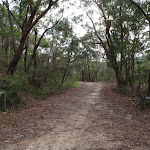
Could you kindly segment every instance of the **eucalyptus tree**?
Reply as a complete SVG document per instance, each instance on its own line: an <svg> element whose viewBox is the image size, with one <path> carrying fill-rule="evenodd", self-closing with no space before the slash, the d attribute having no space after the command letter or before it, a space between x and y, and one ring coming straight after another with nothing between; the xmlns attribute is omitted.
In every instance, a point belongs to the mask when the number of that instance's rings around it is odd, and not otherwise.
<svg viewBox="0 0 150 150"><path fill-rule="evenodd" d="M23 53L23 51L25 47L25 43L30 32L35 26L50 10L53 11L53 8L58 6L58 4L59 0L54 0L56 1L51 0L47 1L40 0L36 1L32 0L26 0L20 1L16 0L12 0L13 5L10 8L8 1L8 0L4 1L3 2L3 3L6 7L8 11L9 19L11 30L12 35L13 39L14 55L12 60L9 66L8 70L8 74L13 74L20 59ZM21 33L21 36L19 42L18 44L15 40L14 42L15 36L13 26L14 25L15 25ZM13 23L12 21L12 17L14 21Z"/></svg>
<svg viewBox="0 0 150 150"><path fill-rule="evenodd" d="M7 10L1 3L0 5L0 18L1 22L0 27L0 61L3 67L3 69L6 73L7 68L9 63L10 55L9 53L14 53L9 50L12 49L13 49L11 41L11 32L9 23L8 19L8 15ZM17 36L17 38L20 33L15 31L15 32ZM16 27L13 28L16 29Z"/></svg>
<svg viewBox="0 0 150 150"><path fill-rule="evenodd" d="M142 3L143 4L133 1L134 0L129 0L141 13L147 20L149 23L149 37L148 42L150 39L150 8L149 1L147 1L147 0ZM148 92L147 93L150 97L150 71L149 71L148 75L149 73L148 78ZM147 60L149 60L149 55L150 55L148 52L147 56ZM147 70L150 70L150 68L148 67L147 68ZM147 65L145 66L149 66L147 61Z"/></svg>
<svg viewBox="0 0 150 150"><path fill-rule="evenodd" d="M9 36L10 36L10 32L8 31L10 31L8 27L9 27L9 25L7 11L0 3L0 18L1 22L0 27L0 52L4 49L6 48L3 48L4 44L5 46L7 42L5 41L7 41Z"/></svg>
<svg viewBox="0 0 150 150"><path fill-rule="evenodd" d="M8 35L9 31L7 30L8 33L6 35L6 28L8 27L8 23L7 18L8 18L6 9L0 4L0 20L2 20L1 24L0 25L0 54L4 48L3 48L5 44L6 46L6 39L8 39L9 33Z"/></svg>
<svg viewBox="0 0 150 150"><path fill-rule="evenodd" d="M60 24L57 24L54 30L54 35L55 39L53 38L51 42L51 46L52 58L52 62L55 66L56 61L57 63L57 67L60 66L60 71L61 69L62 75L61 84L63 84L65 79L67 75L67 73L72 72L72 67L75 60L75 56L78 52L79 42L79 40L74 33L73 30L71 23L68 21L69 20L65 18L58 23Z"/></svg>
<svg viewBox="0 0 150 150"><path fill-rule="evenodd" d="M134 63L135 53L136 53L141 50L138 48L139 44L142 49L143 45L139 42L141 42L139 37L145 25L145 18L141 19L142 16L137 9L133 8L127 0L125 1L121 0L93 0L89 1L83 0L84 7L86 7L86 12L88 17L91 22L93 27L93 31L97 39L95 42L96 44L100 44L103 48L105 52L107 58L110 64L113 68L115 72L117 80L119 86L123 86L127 84L128 84L129 77L129 73L132 69L132 74L134 71ZM87 11L89 6L88 4L94 5L98 10L99 14L99 17L97 18L97 22L94 21L92 14L94 10ZM126 72L126 76L124 76L124 72Z"/></svg>

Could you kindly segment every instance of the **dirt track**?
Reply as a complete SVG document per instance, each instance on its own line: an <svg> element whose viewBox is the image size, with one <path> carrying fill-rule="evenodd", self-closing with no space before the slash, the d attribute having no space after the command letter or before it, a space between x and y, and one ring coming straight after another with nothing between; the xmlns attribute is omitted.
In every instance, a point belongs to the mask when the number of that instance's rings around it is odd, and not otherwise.
<svg viewBox="0 0 150 150"><path fill-rule="evenodd" d="M9 150L118 150L150 150L150 129L149 125L150 120L150 116L146 115L142 116L143 120L147 119L147 122L142 123L138 118L141 114L130 113L119 104L115 106L112 102L101 97L102 93L101 88L104 86L103 83L81 83L81 86L75 89L73 89L64 94L57 96L55 96L39 104L40 105L20 112L19 111L19 115L15 114L13 119L15 120L18 116L18 125L14 122L15 127L4 128L6 132L1 131L2 135L8 134L12 134L8 137L4 136L0 144L0 149ZM26 116L28 118L21 118L19 122L19 117Z"/></svg>

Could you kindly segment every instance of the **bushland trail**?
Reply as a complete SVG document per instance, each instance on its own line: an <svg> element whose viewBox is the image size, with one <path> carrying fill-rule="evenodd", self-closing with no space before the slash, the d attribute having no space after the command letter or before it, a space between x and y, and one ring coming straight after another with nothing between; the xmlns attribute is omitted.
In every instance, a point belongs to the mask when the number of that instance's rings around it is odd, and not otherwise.
<svg viewBox="0 0 150 150"><path fill-rule="evenodd" d="M133 113L128 112L120 103L116 103L114 97L110 95L110 99L104 99L104 94L102 90L106 83L95 83L81 82L79 87L69 90L65 93L57 96L55 96L40 103L35 107L18 112L19 114L14 114L14 120L18 118L8 129L0 130L3 135L0 144L1 144L0 149L9 150L115 150L119 149L124 150L146 150L150 149L150 126L149 128L150 117L146 115L142 116L144 120L147 118L147 122L141 122L138 115ZM27 116L24 118L21 116ZM20 122L18 124L15 122ZM105 94L107 95L107 91Z"/></svg>

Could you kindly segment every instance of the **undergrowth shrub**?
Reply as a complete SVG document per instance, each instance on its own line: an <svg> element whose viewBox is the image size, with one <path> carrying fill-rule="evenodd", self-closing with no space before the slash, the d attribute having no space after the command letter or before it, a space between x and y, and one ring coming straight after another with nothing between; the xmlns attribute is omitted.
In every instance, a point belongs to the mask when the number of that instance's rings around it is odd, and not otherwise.
<svg viewBox="0 0 150 150"><path fill-rule="evenodd" d="M42 68L32 69L25 73L23 69L20 68L21 71L16 71L13 76L9 76L5 75L5 77L0 79L0 90L5 90L6 92L7 107L8 106L17 106L21 104L26 104L26 101L41 99L44 99L50 96L62 93L63 92L67 89L71 87L76 87L79 85L76 83L77 79L76 75L71 74L67 74L63 83L62 85L62 83L63 71L62 73L61 69L53 70L56 68L50 68L50 70L47 70L47 68L43 68L45 67ZM1 106L1 102L0 104Z"/></svg>
<svg viewBox="0 0 150 150"><path fill-rule="evenodd" d="M64 82L62 86L62 91L64 89L68 89L69 87L73 87L73 86L76 82L77 81L77 77L75 76L74 76L70 78L67 78Z"/></svg>
<svg viewBox="0 0 150 150"><path fill-rule="evenodd" d="M9 76L5 77L6 78L0 80L0 88L1 90L5 90L6 92L7 107L8 106L10 106L15 104L19 104L21 101L21 100L18 94L18 91L21 87L19 80L17 78L10 76Z"/></svg>

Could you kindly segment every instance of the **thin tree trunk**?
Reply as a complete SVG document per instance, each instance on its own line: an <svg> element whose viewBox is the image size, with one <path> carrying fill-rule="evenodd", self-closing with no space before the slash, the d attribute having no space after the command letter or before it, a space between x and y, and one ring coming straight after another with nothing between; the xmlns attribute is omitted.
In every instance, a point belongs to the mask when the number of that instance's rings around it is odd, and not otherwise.
<svg viewBox="0 0 150 150"><path fill-rule="evenodd" d="M28 48L26 46L25 50L24 63L24 70L26 73L27 69L27 56Z"/></svg>
<svg viewBox="0 0 150 150"><path fill-rule="evenodd" d="M88 66L88 77L89 75L88 79L89 83L91 81L91 77L90 68L89 64L87 64Z"/></svg>
<svg viewBox="0 0 150 150"><path fill-rule="evenodd" d="M2 51L2 39L0 34L0 54Z"/></svg>
<svg viewBox="0 0 150 150"><path fill-rule="evenodd" d="M149 22L149 40L150 38L150 20Z"/></svg>
<svg viewBox="0 0 150 150"><path fill-rule="evenodd" d="M28 51L30 50L29 41L30 36L28 36L26 42L25 48L24 61L24 68L25 74L27 71L27 59Z"/></svg>
<svg viewBox="0 0 150 150"><path fill-rule="evenodd" d="M141 85L140 72L140 66L138 64L138 81L139 83L138 88L139 92L139 96L141 96Z"/></svg>
<svg viewBox="0 0 150 150"><path fill-rule="evenodd" d="M135 57L134 46L136 42L136 34L135 32L135 37L133 41L132 54L131 55L132 63L131 67L132 77L132 95L133 97L134 87L134 59Z"/></svg>
<svg viewBox="0 0 150 150"><path fill-rule="evenodd" d="M29 32L28 41L28 53L30 57L31 50L30 39L30 34Z"/></svg>
<svg viewBox="0 0 150 150"><path fill-rule="evenodd" d="M82 68L82 81L85 81L85 70L86 69Z"/></svg>
<svg viewBox="0 0 150 150"><path fill-rule="evenodd" d="M68 56L68 59L67 64L65 68L64 73L62 79L61 85L62 85L66 76L66 75L68 68L68 67L70 63L70 56Z"/></svg>
<svg viewBox="0 0 150 150"><path fill-rule="evenodd" d="M7 64L9 65L10 59L10 37L8 40L8 60Z"/></svg>
<svg viewBox="0 0 150 150"><path fill-rule="evenodd" d="M120 6L120 21L121 35L120 34L121 42L121 48L120 46L121 50L121 54L120 67L120 72L122 72L123 64L123 49L122 51L123 45L123 39L124 35L123 37L123 31L122 18L122 6Z"/></svg>
<svg viewBox="0 0 150 150"><path fill-rule="evenodd" d="M147 95L150 96L150 71L149 71L148 84L148 91Z"/></svg>
<svg viewBox="0 0 150 150"><path fill-rule="evenodd" d="M36 56L35 54L34 61L34 67L36 70L37 67Z"/></svg>
<svg viewBox="0 0 150 150"><path fill-rule="evenodd" d="M132 52L132 64L131 68L132 74L132 97L134 93L134 52Z"/></svg>
<svg viewBox="0 0 150 150"><path fill-rule="evenodd" d="M8 17L11 30L12 43L13 43L14 52L16 52L17 47L16 49L16 42L15 44L16 40L13 27L14 26L13 23L10 12L9 7L9 5L8 0L6 0L6 4L8 9Z"/></svg>

